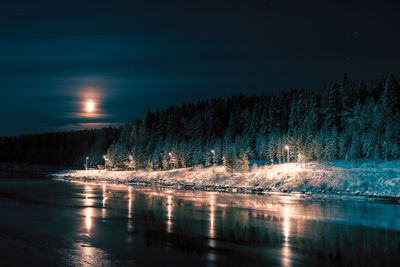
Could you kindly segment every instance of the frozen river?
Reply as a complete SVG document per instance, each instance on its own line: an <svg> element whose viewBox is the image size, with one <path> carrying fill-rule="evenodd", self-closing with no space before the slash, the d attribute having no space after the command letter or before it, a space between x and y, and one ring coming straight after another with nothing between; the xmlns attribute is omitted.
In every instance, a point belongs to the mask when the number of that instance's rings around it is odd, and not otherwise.
<svg viewBox="0 0 400 267"><path fill-rule="evenodd" d="M400 262L400 205L396 202L388 202L354 199L332 199L320 197L274 195L253 195L190 191L179 191L163 188L142 188L101 184L72 183L42 179L1 179L0 187L0 266L194 266L296 266L331 265L394 266Z"/></svg>

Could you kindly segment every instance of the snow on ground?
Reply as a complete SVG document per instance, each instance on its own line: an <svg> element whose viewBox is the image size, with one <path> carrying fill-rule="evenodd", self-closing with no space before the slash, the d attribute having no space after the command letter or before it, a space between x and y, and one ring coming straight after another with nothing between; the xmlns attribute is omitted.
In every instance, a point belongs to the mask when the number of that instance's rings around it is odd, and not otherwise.
<svg viewBox="0 0 400 267"><path fill-rule="evenodd" d="M254 167L248 172L227 172L223 166L185 168L166 171L154 171L150 172L140 171L72 170L66 170L53 174L54 178L90 181L102 181L118 183L158 183L164 185L174 185L197 189L210 190L223 188L227 191L234 191L247 192L251 191L262 192L295 192L324 194L357 195L400 198L400 161L384 162L378 164L369 162L354 162L339 161L327 164L313 162L303 165L296 163L269 165Z"/></svg>

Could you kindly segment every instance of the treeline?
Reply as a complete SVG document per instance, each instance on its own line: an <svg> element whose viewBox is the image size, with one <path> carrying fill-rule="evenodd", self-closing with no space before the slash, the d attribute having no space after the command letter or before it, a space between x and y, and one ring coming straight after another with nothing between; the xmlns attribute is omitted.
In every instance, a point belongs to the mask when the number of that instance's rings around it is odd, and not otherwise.
<svg viewBox="0 0 400 267"><path fill-rule="evenodd" d="M0 137L0 162L23 163L45 165L52 165L70 167L82 167L86 156L94 161L98 161L120 134L120 129L113 128L109 127L98 130L89 130L75 131L56 133L49 133L26 135L15 137Z"/></svg>
<svg viewBox="0 0 400 267"><path fill-rule="evenodd" d="M345 74L340 82L330 84L321 90L294 89L275 95L236 95L226 99L216 98L178 106L172 106L164 110L148 111L144 119L127 123L118 129L109 128L74 132L31 135L0 139L0 161L26 162L28 163L82 166L86 156L89 156L89 166L94 166L104 164L103 156L106 152L107 168L161 170L200 165L223 164L230 170L247 170L251 160L269 164L290 161L304 162L314 160L322 161L367 159L376 160L391 160L400 158L400 85L393 75L388 75L378 80L369 87L364 83L356 84Z"/></svg>
<svg viewBox="0 0 400 267"><path fill-rule="evenodd" d="M302 162L313 160L331 161L341 159L347 160L358 159L387 160L398 159L400 155L400 90L399 83L393 75L385 76L368 88L364 82L357 85L345 74L340 83L331 83L322 90L316 91L297 89L275 95L255 95L251 96L237 95L224 99L218 98L200 101L196 104L185 104L179 107L173 106L162 111L148 112L145 119L125 124L122 128L120 137L107 151L109 167L129 168L166 169L199 165L223 164L230 169L247 169L249 161L255 160L270 163L280 163L288 160Z"/></svg>

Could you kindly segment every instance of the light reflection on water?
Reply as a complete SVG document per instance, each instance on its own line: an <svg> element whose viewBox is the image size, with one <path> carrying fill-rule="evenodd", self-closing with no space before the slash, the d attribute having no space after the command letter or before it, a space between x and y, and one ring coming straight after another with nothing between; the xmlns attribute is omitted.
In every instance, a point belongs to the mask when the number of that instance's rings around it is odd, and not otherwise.
<svg viewBox="0 0 400 267"><path fill-rule="evenodd" d="M71 263L75 266L82 266L86 267L99 266L112 266L112 264L108 257L107 253L106 253L101 249L94 247L87 243L79 242L75 244L75 249L76 253L80 256L72 258L70 263Z"/></svg>
<svg viewBox="0 0 400 267"><path fill-rule="evenodd" d="M93 210L92 206L94 205L95 201L93 198L95 195L93 192L93 188L89 185L85 185L84 190L85 197L84 202L84 206L85 206L84 210L85 216L85 226L89 235L90 235L90 231L92 227L92 222Z"/></svg>
<svg viewBox="0 0 400 267"><path fill-rule="evenodd" d="M209 237L208 244L211 249L210 250L208 254L208 258L212 264L215 262L217 258L214 250L216 246L215 233L215 198L216 198L214 194L210 194L209 207Z"/></svg>
<svg viewBox="0 0 400 267"><path fill-rule="evenodd" d="M173 192L169 192L167 196L167 206L166 204L167 212L167 223L166 221L167 227L167 232L170 233L172 232L172 210L173 208L172 197L171 193Z"/></svg>
<svg viewBox="0 0 400 267"><path fill-rule="evenodd" d="M282 265L286 267L291 266L291 256L292 258L290 245L289 243L290 231L291 223L290 225L291 215L291 208L288 206L284 206L282 209L283 223L283 227L284 233L283 231L284 237L284 241L283 246L281 251L282 255Z"/></svg>
<svg viewBox="0 0 400 267"><path fill-rule="evenodd" d="M128 205L127 216L128 220L127 225L127 229L130 233L133 229L133 225L132 210L132 200L133 202L132 195L132 187L128 187ZM133 240L129 239L128 238L128 242L130 242Z"/></svg>
<svg viewBox="0 0 400 267"><path fill-rule="evenodd" d="M69 252L77 265L112 265L115 259L124 266L136 261L136 266L159 265L165 261L168 266L182 266L181 258L196 262L203 266L236 265L279 265L284 266L309 265L358 265L362 263L382 265L397 260L400 247L400 229L398 219L400 215L400 205L356 200L333 200L321 198L310 198L302 196L232 194L195 191L179 191L161 188L137 188L123 185L95 184L76 184L72 191L77 193L77 205L79 213L67 214L79 222L79 226L68 236L68 240L73 240L73 253ZM74 201L73 196L68 202Z"/></svg>
<svg viewBox="0 0 400 267"><path fill-rule="evenodd" d="M106 191L107 193L106 189L106 185L104 184L103 184L102 189L102 218L105 219L106 217L106 204L107 198Z"/></svg>

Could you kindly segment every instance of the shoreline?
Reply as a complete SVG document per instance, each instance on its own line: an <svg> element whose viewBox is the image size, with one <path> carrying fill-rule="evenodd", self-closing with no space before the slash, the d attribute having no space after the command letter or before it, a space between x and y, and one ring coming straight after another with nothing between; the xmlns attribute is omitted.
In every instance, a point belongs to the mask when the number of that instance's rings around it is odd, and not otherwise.
<svg viewBox="0 0 400 267"><path fill-rule="evenodd" d="M137 188L158 188L174 190L182 192L185 191L197 191L221 193L236 194L259 195L276 195L296 197L309 197L323 199L323 198L347 200L362 200L379 201L397 204L400 204L400 197L390 196L366 195L358 194L358 195L343 193L327 193L290 191L286 192L260 190L256 190L249 188L215 186L210 186L192 187L179 184L166 184L158 181L150 182L145 181L131 182L123 183L125 182L115 182L107 180L98 181L100 180L81 178L77 179L65 178L55 178L51 176L52 180L71 183L78 183L94 185L103 185L103 184L119 186L131 186Z"/></svg>
<svg viewBox="0 0 400 267"><path fill-rule="evenodd" d="M397 162L391 166L378 166L374 168L339 166L341 164L331 165L312 163L305 166L295 163L291 163L276 165L269 165L253 168L248 172L227 172L223 166L199 167L161 171L153 171L149 172L141 171L75 170L67 170L50 174L51 178L69 181L96 182L104 182L116 184L123 184L141 186L151 186L156 185L183 190L191 190L212 191L233 193L262 194L273 193L313 195L356 197L368 197L395 200L400 199L400 168L397 167L400 162Z"/></svg>

